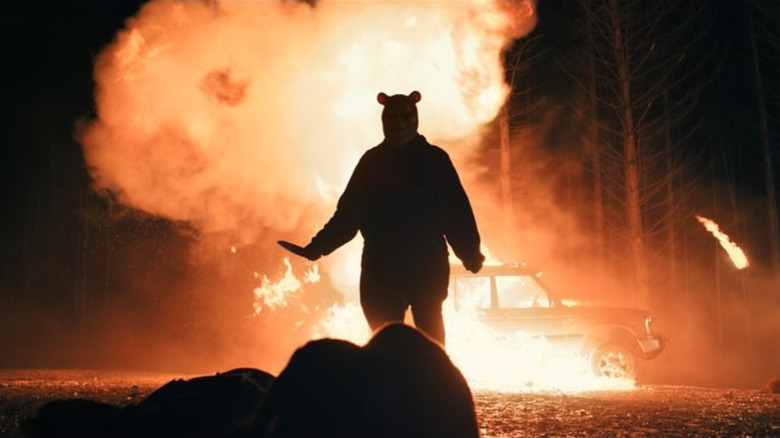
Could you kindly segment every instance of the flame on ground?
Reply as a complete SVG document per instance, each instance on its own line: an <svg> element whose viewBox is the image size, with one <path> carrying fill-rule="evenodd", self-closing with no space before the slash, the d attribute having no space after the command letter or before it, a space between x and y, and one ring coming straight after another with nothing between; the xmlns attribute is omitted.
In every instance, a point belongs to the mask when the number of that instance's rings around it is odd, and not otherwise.
<svg viewBox="0 0 780 438"><path fill-rule="evenodd" d="M298 279L293 273L293 268L288 258L284 258L284 263L286 268L284 276L278 282L271 282L267 276L263 275L260 286L256 287L253 291L255 298L253 305L255 314L262 312L266 308L273 310L279 309L290 305L300 291L303 285L307 283L315 283L319 281L320 277L316 263L305 272L302 280ZM256 278L261 274L255 273Z"/></svg>
<svg viewBox="0 0 780 438"><path fill-rule="evenodd" d="M719 225L712 220L699 215L695 215L696 219L716 238L721 246L726 252L737 269L741 270L749 266L749 262L743 250L735 243L730 238L730 237L721 230Z"/></svg>
<svg viewBox="0 0 780 438"><path fill-rule="evenodd" d="M628 379L598 377L593 375L579 351L562 347L548 341L542 337L531 336L521 331L508 333L498 331L480 318L476 308L485 306L485 297L476 291L459 291L457 309L449 297L444 304L443 311L447 335L447 352L453 361L460 369L473 389L507 392L551 391L562 392L574 392L602 390L623 390L635 388L635 381ZM371 332L366 322L359 304L354 300L329 306L321 319L312 327L312 337L317 338L329 337L344 339L363 346L369 339ZM298 292L279 285L278 289L294 296ZM295 284L286 277L279 283ZM287 274L291 275L289 268Z"/></svg>
<svg viewBox="0 0 780 438"><path fill-rule="evenodd" d="M534 337L520 331L508 334L498 332L480 320L474 307L455 310L449 298L445 303L444 314L447 337L446 350L453 361L460 369L473 389L507 392L551 391L570 392L605 390L622 390L635 388L635 381L628 379L595 377L588 368L583 357L576 351L559 347L540 337ZM328 309L326 317L320 321L314 332L316 337L330 337L348 340L359 345L366 343L372 335L359 306L356 302L335 305Z"/></svg>

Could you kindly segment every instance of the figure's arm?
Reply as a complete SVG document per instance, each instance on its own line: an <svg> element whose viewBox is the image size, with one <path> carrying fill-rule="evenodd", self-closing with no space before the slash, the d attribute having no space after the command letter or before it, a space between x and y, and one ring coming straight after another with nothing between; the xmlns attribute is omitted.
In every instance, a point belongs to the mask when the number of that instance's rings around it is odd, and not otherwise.
<svg viewBox="0 0 780 438"><path fill-rule="evenodd" d="M359 229L362 204L362 190L365 184L365 161L361 159L354 171L345 189L338 202L336 210L331 218L320 231L316 234L305 248L309 255L309 260L315 260L323 255L327 255L354 238Z"/></svg>
<svg viewBox="0 0 780 438"><path fill-rule="evenodd" d="M465 268L474 273L478 272L481 268L485 258L480 249L480 238L475 218L467 195L462 185L455 169L449 157L445 155L442 165L439 190L443 208L442 215L446 238L456 255L463 263Z"/></svg>

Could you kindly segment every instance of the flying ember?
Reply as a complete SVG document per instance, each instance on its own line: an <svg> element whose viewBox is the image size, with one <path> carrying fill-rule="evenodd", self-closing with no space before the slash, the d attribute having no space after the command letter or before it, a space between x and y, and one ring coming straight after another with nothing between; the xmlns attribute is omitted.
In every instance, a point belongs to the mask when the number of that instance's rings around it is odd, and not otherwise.
<svg viewBox="0 0 780 438"><path fill-rule="evenodd" d="M731 240L729 236L722 231L717 223L709 219L699 215L695 215L696 219L717 239L723 249L726 251L736 268L741 270L749 266L749 262L743 250L735 243Z"/></svg>

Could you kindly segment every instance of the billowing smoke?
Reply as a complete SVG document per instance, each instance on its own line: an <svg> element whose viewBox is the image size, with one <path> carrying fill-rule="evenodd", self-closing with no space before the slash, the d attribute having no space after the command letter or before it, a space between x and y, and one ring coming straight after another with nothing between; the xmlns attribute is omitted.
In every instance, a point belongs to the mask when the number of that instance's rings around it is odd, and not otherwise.
<svg viewBox="0 0 780 438"><path fill-rule="evenodd" d="M473 138L496 114L507 94L499 52L510 39L528 31L533 25L533 6L527 2L509 2L502 6L489 2L321 1L314 7L299 2L210 2L161 1L148 3L99 57L96 67L98 117L83 135L85 156L97 186L115 192L123 204L170 219L187 221L203 234L227 234L240 243L252 242L263 227L287 232L297 226L314 205L332 205L362 152L381 141L380 109L375 99L377 92L400 93L421 90L420 130L433 141L453 141Z"/></svg>
<svg viewBox="0 0 780 438"><path fill-rule="evenodd" d="M95 65L97 116L82 132L83 151L97 190L110 192L125 206L193 227L200 250L212 254L210 264L176 284L158 288L181 290L203 313L196 319L179 307L158 310L170 326L181 327L181 317L198 328L157 331L199 331L192 344L219 346L209 352L210 359L235 346L236 350L269 349L283 338L283 325L296 328L311 319L317 303L301 306L283 318L267 312L261 322L235 322L253 313L252 292L264 276L280 275L268 265L282 269L282 252L272 244L281 237L305 242L329 216L361 153L383 140L377 92L392 94L420 91L420 132L449 151L466 182L480 169L468 162L486 126L495 118L508 93L500 56L508 42L529 32L536 22L533 1L330 1L306 2L284 1L157 1L148 2L99 56ZM332 282L344 283L359 267L355 251L343 250L323 263L322 273ZM177 337L169 344L186 351Z"/></svg>

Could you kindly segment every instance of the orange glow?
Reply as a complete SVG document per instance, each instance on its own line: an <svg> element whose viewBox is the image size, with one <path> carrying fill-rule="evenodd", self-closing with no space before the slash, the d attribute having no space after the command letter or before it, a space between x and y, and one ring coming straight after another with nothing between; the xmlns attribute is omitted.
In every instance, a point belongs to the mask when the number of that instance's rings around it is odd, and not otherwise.
<svg viewBox="0 0 780 438"><path fill-rule="evenodd" d="M749 262L743 250L731 240L729 236L722 231L717 223L709 219L699 215L695 215L696 219L717 239L721 246L727 253L730 258L737 269L741 270L749 266Z"/></svg>

